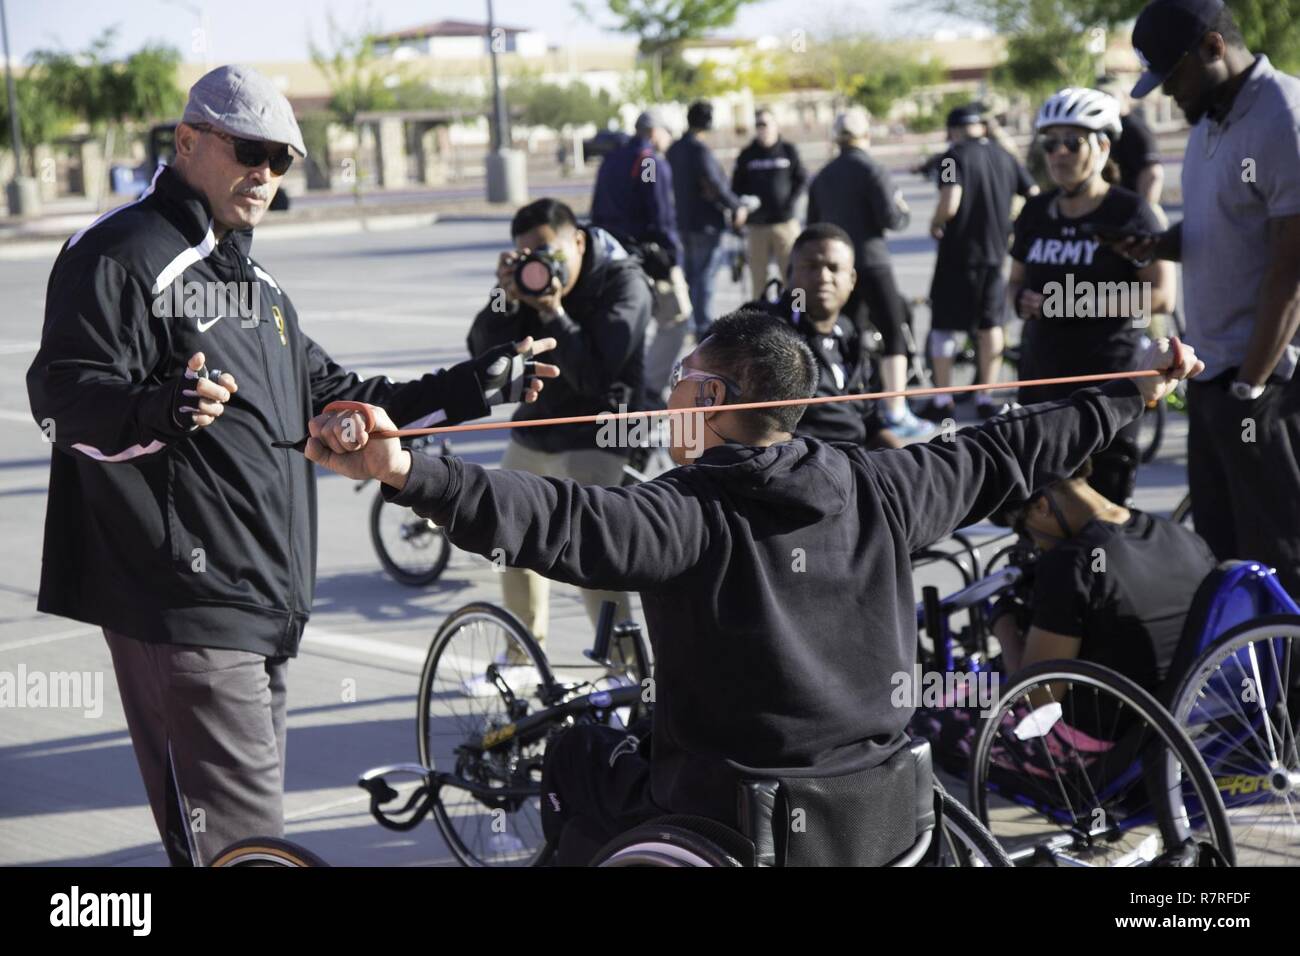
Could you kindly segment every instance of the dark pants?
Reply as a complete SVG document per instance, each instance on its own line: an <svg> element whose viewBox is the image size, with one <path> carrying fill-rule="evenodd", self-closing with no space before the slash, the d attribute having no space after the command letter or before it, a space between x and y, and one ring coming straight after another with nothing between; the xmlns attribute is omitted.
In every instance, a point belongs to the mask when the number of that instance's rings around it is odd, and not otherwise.
<svg viewBox="0 0 1300 956"><path fill-rule="evenodd" d="M542 819L544 835L556 851L552 862L563 867L588 865L599 849L621 833L651 819L665 815L667 811L655 805L651 797L648 722L631 728L640 735L602 725L578 725L564 732L548 746L543 770Z"/></svg>
<svg viewBox="0 0 1300 956"><path fill-rule="evenodd" d="M147 643L105 630L129 731L155 821L172 866L208 865L220 849L238 840L255 836L282 837L287 660L243 651Z"/></svg>
<svg viewBox="0 0 1300 956"><path fill-rule="evenodd" d="M866 319L880 332L882 340L882 354L886 356L909 355L909 350L902 329L908 322L908 309L897 286L891 264L857 267L857 280L844 311L859 330L863 329Z"/></svg>
<svg viewBox="0 0 1300 956"><path fill-rule="evenodd" d="M1207 541L1218 560L1249 559L1277 568L1280 583L1295 598L1300 599L1300 374L1287 383L1271 384L1257 401L1243 401L1233 398L1220 381L1188 383L1189 429L1188 475L1196 531Z"/></svg>

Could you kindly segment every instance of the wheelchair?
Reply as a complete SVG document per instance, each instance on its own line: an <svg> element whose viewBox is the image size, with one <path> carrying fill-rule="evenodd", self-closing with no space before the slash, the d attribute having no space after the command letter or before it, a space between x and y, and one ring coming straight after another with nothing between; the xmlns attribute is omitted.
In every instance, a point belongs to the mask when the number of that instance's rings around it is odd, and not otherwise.
<svg viewBox="0 0 1300 956"><path fill-rule="evenodd" d="M1275 864L1300 862L1300 759L1296 745L1300 660L1300 610L1277 582L1275 573L1254 562L1229 562L1207 576L1196 593L1168 676L1153 696L1112 670L1081 660L1044 662L1023 671L982 721L962 765L948 767L968 779L971 807L1018 864L1091 865L1180 865L1195 859ZM943 599L925 593L919 608L936 666L969 670L989 667L986 622L995 598L1019 585L1029 561L1013 557L1009 567ZM959 631L949 624L949 615L968 610L970 623ZM941 744L939 760L954 759Z"/></svg>
<svg viewBox="0 0 1300 956"><path fill-rule="evenodd" d="M738 830L708 818L676 815L664 816L628 830L600 849L591 865L601 867L677 867L918 866L1008 867L1013 865L990 834L933 776L929 742L914 739L878 768L832 777L792 776L743 780L738 786Z"/></svg>

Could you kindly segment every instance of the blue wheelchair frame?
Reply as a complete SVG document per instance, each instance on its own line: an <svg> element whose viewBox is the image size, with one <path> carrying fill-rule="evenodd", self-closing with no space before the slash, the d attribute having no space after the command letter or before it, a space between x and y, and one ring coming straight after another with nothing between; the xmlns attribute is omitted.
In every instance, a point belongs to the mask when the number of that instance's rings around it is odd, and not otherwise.
<svg viewBox="0 0 1300 956"><path fill-rule="evenodd" d="M945 671L977 672L993 669L988 662L987 646L988 626L996 598L1023 578L1024 569L1012 564L941 599L935 587L924 588L922 601L917 604L918 630L923 629L933 642L933 665ZM1222 575L1207 606L1194 644L1179 648L1182 670L1178 659L1165 681L1165 688L1176 688L1192 665L1229 632L1258 619L1278 615L1300 615L1300 607L1278 582L1275 571L1256 562L1233 562L1213 572ZM1210 769L1241 745L1276 702L1276 696L1265 700L1248 728L1237 735L1222 736L1198 747ZM989 790L1067 827L1075 823L1068 810L1048 804L990 781ZM1096 792L1099 801L1106 802L1135 785L1145 771L1140 761L1133 761ZM1148 811L1114 821L1120 830L1152 825L1156 814ZM1259 802L1260 794L1225 794L1216 778L1226 808ZM954 634L948 618L963 609L970 613L970 626L959 636ZM1192 711L1194 721L1209 721L1226 715L1203 704ZM1281 683L1276 672L1262 674L1261 695L1267 689L1276 695ZM1259 673L1259 661L1240 661L1248 673ZM1199 807L1194 799L1188 801L1188 811L1199 815ZM1173 706L1168 692L1157 695L1166 706ZM957 660L954 648L959 645L964 653L961 661ZM1241 658L1249 652L1245 647L1234 656ZM1249 775L1252 768L1244 768L1240 772ZM1269 768L1254 768L1265 774Z"/></svg>

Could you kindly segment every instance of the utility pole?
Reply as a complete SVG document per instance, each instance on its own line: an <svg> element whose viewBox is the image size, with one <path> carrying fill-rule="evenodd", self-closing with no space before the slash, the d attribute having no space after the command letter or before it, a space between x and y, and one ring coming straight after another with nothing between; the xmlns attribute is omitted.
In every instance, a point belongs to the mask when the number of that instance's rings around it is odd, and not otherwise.
<svg viewBox="0 0 1300 956"><path fill-rule="evenodd" d="M487 38L491 69L493 105L493 119L491 125L491 147L486 160L488 202L520 205L527 199L525 155L512 149L507 110L501 88L497 55L498 51L498 39L492 0L487 0Z"/></svg>

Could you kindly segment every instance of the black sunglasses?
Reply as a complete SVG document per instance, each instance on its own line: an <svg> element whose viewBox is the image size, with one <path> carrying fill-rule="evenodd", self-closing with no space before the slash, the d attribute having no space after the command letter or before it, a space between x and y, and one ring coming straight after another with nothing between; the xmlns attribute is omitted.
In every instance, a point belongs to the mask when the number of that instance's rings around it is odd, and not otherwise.
<svg viewBox="0 0 1300 956"><path fill-rule="evenodd" d="M224 140L232 145L236 161L249 168L257 168L264 164L269 164L270 171L277 176L283 176L293 163L293 156L288 146L282 146L274 152L266 142L236 137L208 126L197 126L198 131L210 133Z"/></svg>
<svg viewBox="0 0 1300 956"><path fill-rule="evenodd" d="M1044 136L1039 138L1039 145L1045 154L1050 155L1062 146L1066 147L1070 153L1078 153L1089 138L1085 135L1076 135L1066 137Z"/></svg>

